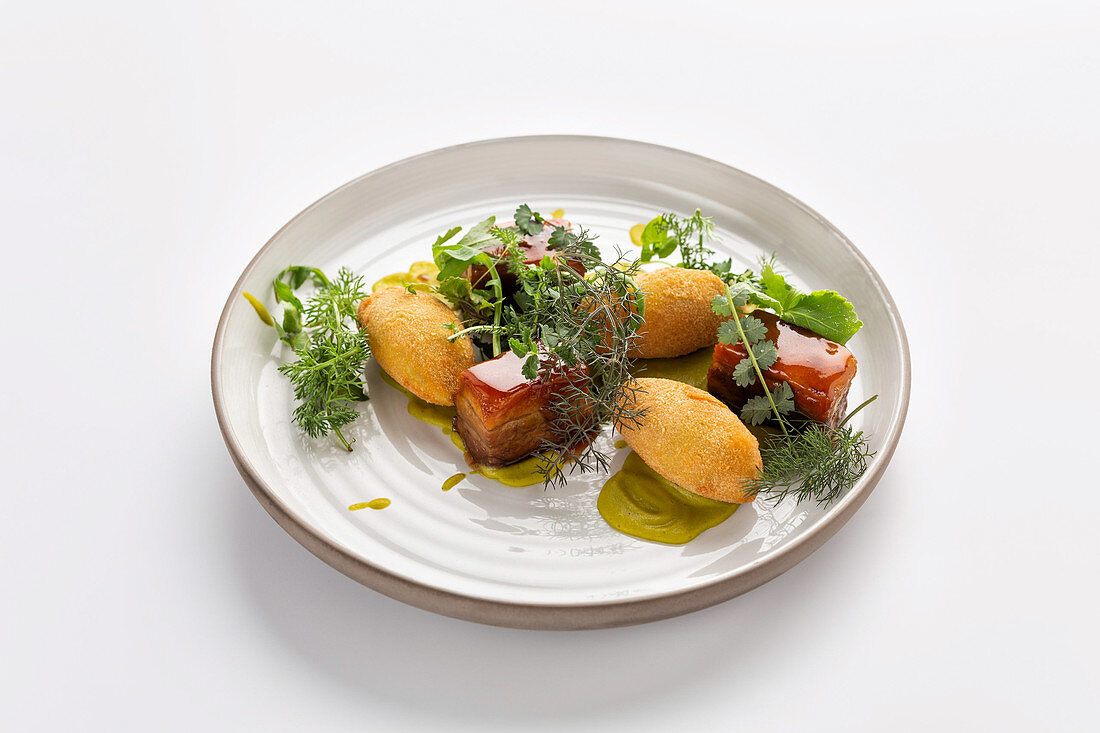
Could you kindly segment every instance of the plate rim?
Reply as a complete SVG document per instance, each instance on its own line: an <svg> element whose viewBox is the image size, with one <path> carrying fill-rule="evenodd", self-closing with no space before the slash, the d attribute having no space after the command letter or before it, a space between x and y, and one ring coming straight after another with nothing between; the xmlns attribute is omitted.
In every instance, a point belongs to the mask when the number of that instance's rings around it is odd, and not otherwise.
<svg viewBox="0 0 1100 733"><path fill-rule="evenodd" d="M492 625L536 630L569 630L604 628L645 623L696 611L730 599L766 583L805 559L840 530L868 498L892 459L907 416L911 390L911 360L906 330L892 295L879 274L860 250L834 225L805 203L783 190L736 167L685 150L638 140L606 136L563 134L542 134L490 138L455 144L409 156L367 172L326 193L285 223L252 257L233 286L224 304L213 340L211 358L211 391L219 428L234 465L254 496L284 531L322 561L361 584L409 605L450 617ZM219 374L230 308L241 295L244 283L265 254L287 229L331 198L366 179L419 159L462 149L519 142L548 143L588 142L656 149L746 177L802 210L840 239L871 276L898 331L902 373L897 414L872 469L817 524L782 548L727 575L696 587L640 597L561 604L529 603L476 597L433 586L388 570L348 551L297 517L260 477L230 429Z"/></svg>

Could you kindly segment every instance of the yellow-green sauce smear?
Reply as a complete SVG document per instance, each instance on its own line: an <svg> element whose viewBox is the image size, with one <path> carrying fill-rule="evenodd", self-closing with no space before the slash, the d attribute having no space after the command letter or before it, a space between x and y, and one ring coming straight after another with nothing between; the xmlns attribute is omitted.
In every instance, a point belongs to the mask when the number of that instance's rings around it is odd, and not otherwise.
<svg viewBox="0 0 1100 733"><path fill-rule="evenodd" d="M614 444L615 449L621 449L626 448L628 444L625 440L619 439Z"/></svg>
<svg viewBox="0 0 1100 733"><path fill-rule="evenodd" d="M544 482L544 477L540 470L542 463L540 455L536 454L511 464L499 467L479 465L473 467L470 471L512 487L527 487ZM460 435L456 432L451 432L451 441L466 455L466 447Z"/></svg>
<svg viewBox="0 0 1100 733"><path fill-rule="evenodd" d="M372 293L388 288L397 287L403 288L411 285L415 290L430 292L434 286L438 284L437 276L439 271L433 262L413 262L408 272L393 273L378 280L372 286Z"/></svg>
<svg viewBox="0 0 1100 733"><path fill-rule="evenodd" d="M418 397L406 389L384 371L380 369L380 374L385 382L405 395L408 400L407 410L410 415L419 420L441 428L445 435L452 432L452 422L457 410L452 406L447 406L432 404Z"/></svg>
<svg viewBox="0 0 1100 733"><path fill-rule="evenodd" d="M446 492L452 489L456 485L466 478L466 474L461 472L453 475L444 481L442 485L442 491Z"/></svg>
<svg viewBox="0 0 1100 733"><path fill-rule="evenodd" d="M706 391L707 373L712 362L714 347L706 347L695 352L681 357L662 359L637 359L631 374L636 377L661 378L682 382Z"/></svg>
<svg viewBox="0 0 1100 733"><path fill-rule="evenodd" d="M678 545L691 541L706 530L723 522L735 512L739 505L721 502L701 497L677 486L654 472L636 453L630 452L622 469L606 481L598 497L597 506L599 513L610 526L623 533L638 538L667 544Z"/></svg>
<svg viewBox="0 0 1100 733"><path fill-rule="evenodd" d="M356 511L368 508L376 510L382 510L391 505L391 500L387 498L378 498L367 502L354 503L348 507L349 511Z"/></svg>

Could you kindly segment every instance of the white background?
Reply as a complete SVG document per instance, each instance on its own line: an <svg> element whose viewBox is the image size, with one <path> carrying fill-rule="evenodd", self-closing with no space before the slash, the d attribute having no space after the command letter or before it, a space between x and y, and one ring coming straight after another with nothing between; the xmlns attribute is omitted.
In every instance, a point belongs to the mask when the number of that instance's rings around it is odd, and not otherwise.
<svg viewBox="0 0 1100 733"><path fill-rule="evenodd" d="M791 3L588 2L312 3L308 10L276 2L163 5L5 3L0 24L0 245L3 249L3 505L0 509L0 728L6 731L381 730L1097 730L1098 652L1097 310L1094 292L1100 188L1100 14L1093 3ZM436 147L486 137L549 132L604 134L662 143L730 162L791 192L828 217L864 251L892 290L910 333L914 372L910 418L892 466L862 511L818 553L772 583L708 611L642 627L584 633L534 633L478 626L405 607L346 579L300 548L260 509L233 468L216 427L208 385L208 353L224 298L250 257L284 222L321 194L377 166Z"/></svg>

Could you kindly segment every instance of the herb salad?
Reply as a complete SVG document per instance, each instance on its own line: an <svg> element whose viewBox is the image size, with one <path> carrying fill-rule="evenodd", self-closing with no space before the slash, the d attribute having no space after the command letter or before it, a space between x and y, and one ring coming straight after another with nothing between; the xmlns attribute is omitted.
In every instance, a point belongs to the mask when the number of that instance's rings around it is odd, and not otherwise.
<svg viewBox="0 0 1100 733"><path fill-rule="evenodd" d="M466 229L454 226L431 245L432 263L418 263L419 272L388 276L368 290L362 278L343 268L331 279L315 267L292 266L275 276L272 287L280 318L276 320L257 297L244 295L293 354L279 369L289 380L297 403L293 419L310 439L329 434L349 451L355 440L346 429L360 413L355 403L367 401L363 369L372 356L408 397L441 413L432 419L466 452L467 472L488 475L514 464L532 465L530 479L554 488L574 473L608 474L614 454L593 438L608 427L622 434L633 449L628 473L614 477L616 500L609 524L640 537L632 527L661 525L663 517L635 521L653 507L653 491L689 492L666 506L685 507L716 501L715 509L762 498L832 503L862 475L872 454L865 434L850 427L850 418L875 398L845 414L847 389L855 375L855 359L844 345L862 326L852 304L833 290L802 292L789 284L773 258L756 268L735 273L732 259L718 259L710 245L717 241L713 221L697 210L688 217L665 212L630 231L636 248L603 255L588 231L565 220L563 211L545 217L524 203L503 223L491 216ZM648 359L663 324L679 335L688 332L714 354L706 377L693 376L694 386L672 389L646 376L660 362L688 359L705 367L706 353L673 342L671 358ZM675 541L688 541L711 524L694 529L671 517ZM680 474L668 455L699 453L690 473ZM665 419L700 423L675 444L666 439L684 425L656 424ZM631 493L644 471L652 471L645 495ZM464 479L454 474L443 490Z"/></svg>

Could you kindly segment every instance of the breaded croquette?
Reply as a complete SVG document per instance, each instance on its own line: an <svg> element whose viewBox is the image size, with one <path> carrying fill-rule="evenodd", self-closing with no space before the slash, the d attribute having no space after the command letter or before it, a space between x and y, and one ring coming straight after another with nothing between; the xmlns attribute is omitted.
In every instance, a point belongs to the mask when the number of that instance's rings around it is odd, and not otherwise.
<svg viewBox="0 0 1100 733"><path fill-rule="evenodd" d="M703 390L672 380L639 377L634 383L635 389L626 391L623 399L626 407L646 410L638 426L622 425L620 430L627 443L653 470L680 487L704 497L730 503L749 503L756 497L745 493L743 483L755 477L763 464L757 439L723 403Z"/></svg>
<svg viewBox="0 0 1100 733"><path fill-rule="evenodd" d="M440 405L452 405L461 373L475 363L473 344L465 335L452 341L447 338L454 333L447 324L461 328L461 321L448 307L432 296L422 292L411 293L403 288L387 288L374 293L363 300L359 306L357 316L366 333L371 350L383 370L409 391L428 402Z"/></svg>
<svg viewBox="0 0 1100 733"><path fill-rule="evenodd" d="M723 282L710 271L668 267L661 269L637 274L634 278L636 285L645 296L644 322L639 331L638 343L630 354L635 358L667 358L685 355L717 342L717 329L723 319L712 311L713 298L725 292Z"/></svg>

